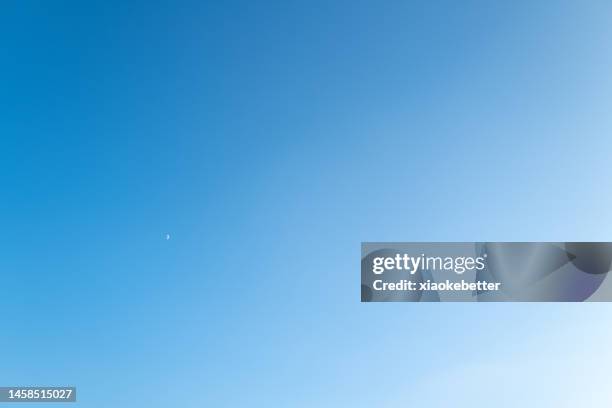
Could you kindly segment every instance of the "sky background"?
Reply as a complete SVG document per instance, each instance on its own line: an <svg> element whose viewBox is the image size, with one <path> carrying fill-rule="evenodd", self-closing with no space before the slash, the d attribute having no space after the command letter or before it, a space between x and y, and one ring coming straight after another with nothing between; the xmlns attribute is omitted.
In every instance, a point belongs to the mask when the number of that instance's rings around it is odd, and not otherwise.
<svg viewBox="0 0 612 408"><path fill-rule="evenodd" d="M0 17L0 308L2 314L0 385L76 385L81 407L409 407L516 407L611 406L608 378L611 360L608 304L360 304L360 242L370 241L610 241L612 195L609 191L612 120L612 5L605 1L311 1L307 2L193 1L21 1L3 1Z"/></svg>

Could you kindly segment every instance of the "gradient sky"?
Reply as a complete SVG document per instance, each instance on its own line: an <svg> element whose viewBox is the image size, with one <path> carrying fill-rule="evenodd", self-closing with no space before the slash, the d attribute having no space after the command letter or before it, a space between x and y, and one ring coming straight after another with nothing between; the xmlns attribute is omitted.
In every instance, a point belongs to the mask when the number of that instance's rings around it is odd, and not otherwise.
<svg viewBox="0 0 612 408"><path fill-rule="evenodd" d="M201 2L191 1L4 1L0 15L0 226L0 308L2 315L0 385L76 385L81 407L370 407L374 406L537 407L611 406L605 377L611 362L606 304L360 304L360 241L610 241L612 195L609 191L612 120L612 5L605 1L486 2L420 1Z"/></svg>

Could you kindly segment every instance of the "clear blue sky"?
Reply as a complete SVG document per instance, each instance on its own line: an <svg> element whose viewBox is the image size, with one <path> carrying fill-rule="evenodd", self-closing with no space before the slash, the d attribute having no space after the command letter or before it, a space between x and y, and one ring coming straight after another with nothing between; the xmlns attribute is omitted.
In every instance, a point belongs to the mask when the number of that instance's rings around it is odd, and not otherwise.
<svg viewBox="0 0 612 408"><path fill-rule="evenodd" d="M604 1L485 2L423 1L198 2L172 1L4 1L0 15L0 226L0 307L2 317L0 385L76 385L81 407L364 407L447 406L451 394L457 407L522 406L544 407L609 406L602 367L610 367L608 305L518 304L359 304L360 241L610 240L612 196L609 192L612 110L612 5Z"/></svg>

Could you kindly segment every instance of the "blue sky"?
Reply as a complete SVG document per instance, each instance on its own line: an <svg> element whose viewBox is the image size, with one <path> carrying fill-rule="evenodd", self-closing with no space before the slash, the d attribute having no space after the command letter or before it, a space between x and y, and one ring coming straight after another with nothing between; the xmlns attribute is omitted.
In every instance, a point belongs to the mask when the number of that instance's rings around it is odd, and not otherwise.
<svg viewBox="0 0 612 408"><path fill-rule="evenodd" d="M0 385L76 385L83 407L320 406L411 406L430 390L423 406L446 406L431 397L460 386L454 406L489 406L499 390L526 388L524 394L503 395L508 406L560 406L578 395L567 381L578 372L598 373L612 358L602 350L612 334L604 326L608 305L514 304L487 305L359 304L359 258L361 241L609 241L612 197L608 192L612 85L609 23L612 7L604 1L578 2L357 2L76 2L10 1L1 13L0 180L1 309L4 317ZM590 392L592 406L609 406L608 396ZM590 381L580 378L578 389L599 388L601 375ZM485 382L452 383L452 374Z"/></svg>

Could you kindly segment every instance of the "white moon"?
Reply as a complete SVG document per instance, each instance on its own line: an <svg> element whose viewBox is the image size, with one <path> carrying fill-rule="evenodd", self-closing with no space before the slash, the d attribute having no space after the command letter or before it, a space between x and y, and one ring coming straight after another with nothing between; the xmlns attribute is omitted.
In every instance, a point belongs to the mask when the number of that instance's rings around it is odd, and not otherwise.
<svg viewBox="0 0 612 408"><path fill-rule="evenodd" d="M169 233L166 233L164 236L165 240L170 240L171 237Z"/></svg>

